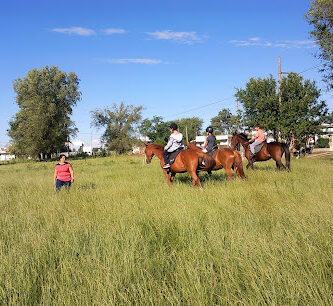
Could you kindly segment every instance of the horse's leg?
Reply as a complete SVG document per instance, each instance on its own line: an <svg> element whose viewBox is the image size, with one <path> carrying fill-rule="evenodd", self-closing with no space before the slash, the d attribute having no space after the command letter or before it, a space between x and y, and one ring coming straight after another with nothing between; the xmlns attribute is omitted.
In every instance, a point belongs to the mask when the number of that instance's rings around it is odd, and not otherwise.
<svg viewBox="0 0 333 306"><path fill-rule="evenodd" d="M163 169L163 172L166 178L167 183L170 187L171 185L171 183L169 175L167 170L165 169Z"/></svg>
<svg viewBox="0 0 333 306"><path fill-rule="evenodd" d="M282 156L281 152L274 152L276 153L272 154L271 155L276 162L276 167L277 165L278 170L285 170L286 168L282 162L281 159L281 154Z"/></svg>
<svg viewBox="0 0 333 306"><path fill-rule="evenodd" d="M277 160L276 159L276 163L278 170L281 170L282 167L282 170L285 170L286 168L282 162L281 163L281 158Z"/></svg>
<svg viewBox="0 0 333 306"><path fill-rule="evenodd" d="M226 166L225 171L227 175L229 180L233 179L232 178L232 176L231 167L227 167Z"/></svg>
<svg viewBox="0 0 333 306"><path fill-rule="evenodd" d="M278 170L280 170L280 166L278 162L276 162L276 166Z"/></svg>
<svg viewBox="0 0 333 306"><path fill-rule="evenodd" d="M176 175L176 173L175 172L171 172L170 180L172 183L174 179Z"/></svg>
<svg viewBox="0 0 333 306"><path fill-rule="evenodd" d="M246 165L247 170L250 166L252 170L253 168L254 170L253 164L253 160L250 154L250 152L249 147L245 152L245 157L247 158L248 162L247 167Z"/></svg>
<svg viewBox="0 0 333 306"><path fill-rule="evenodd" d="M211 170L207 171L207 172L210 178L212 175L212 171Z"/></svg>

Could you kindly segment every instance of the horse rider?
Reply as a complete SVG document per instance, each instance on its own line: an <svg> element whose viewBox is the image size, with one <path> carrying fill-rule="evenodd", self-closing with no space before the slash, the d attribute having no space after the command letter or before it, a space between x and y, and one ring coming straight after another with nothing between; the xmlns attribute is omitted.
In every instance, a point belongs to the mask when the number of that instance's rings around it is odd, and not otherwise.
<svg viewBox="0 0 333 306"><path fill-rule="evenodd" d="M171 153L177 150L183 149L184 148L183 141L183 134L178 131L178 127L176 123L171 123L169 127L171 134L169 138L168 142L164 148L163 155L164 160L164 164L163 168L165 169L170 168L170 164L168 162L168 158L170 154Z"/></svg>
<svg viewBox="0 0 333 306"><path fill-rule="evenodd" d="M256 124L255 127L256 133L254 137L249 140L250 144L251 142L250 147L251 156L252 158L255 154L255 147L259 145L265 141L266 140L265 135L263 130L261 129L259 124Z"/></svg>
<svg viewBox="0 0 333 306"><path fill-rule="evenodd" d="M215 145L216 139L215 135L213 133L213 128L210 126L209 125L206 129L207 136L206 139L203 150L203 152L208 153L210 153Z"/></svg>

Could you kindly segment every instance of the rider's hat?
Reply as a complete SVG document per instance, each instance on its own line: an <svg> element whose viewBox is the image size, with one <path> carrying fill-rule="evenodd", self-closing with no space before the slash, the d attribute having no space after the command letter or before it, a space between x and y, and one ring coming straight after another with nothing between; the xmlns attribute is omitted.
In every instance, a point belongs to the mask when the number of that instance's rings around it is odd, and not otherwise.
<svg viewBox="0 0 333 306"><path fill-rule="evenodd" d="M209 125L206 129L206 132L213 133L213 128L210 126Z"/></svg>

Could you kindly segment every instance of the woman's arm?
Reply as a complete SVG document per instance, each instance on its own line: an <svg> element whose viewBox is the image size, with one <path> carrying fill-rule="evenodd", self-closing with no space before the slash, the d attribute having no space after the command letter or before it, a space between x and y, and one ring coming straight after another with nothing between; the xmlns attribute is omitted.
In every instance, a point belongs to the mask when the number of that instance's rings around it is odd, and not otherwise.
<svg viewBox="0 0 333 306"><path fill-rule="evenodd" d="M207 137L204 144L204 148L203 146L204 150L208 145Z"/></svg>
<svg viewBox="0 0 333 306"><path fill-rule="evenodd" d="M54 176L54 182L53 182L55 186L56 184L57 174L57 170L55 167Z"/></svg>
<svg viewBox="0 0 333 306"><path fill-rule="evenodd" d="M71 165L69 168L69 169L71 176L71 181L73 184L74 178L74 171Z"/></svg>
<svg viewBox="0 0 333 306"><path fill-rule="evenodd" d="M174 138L170 137L168 142L164 148L164 150L168 150L172 145L173 141L173 139Z"/></svg>

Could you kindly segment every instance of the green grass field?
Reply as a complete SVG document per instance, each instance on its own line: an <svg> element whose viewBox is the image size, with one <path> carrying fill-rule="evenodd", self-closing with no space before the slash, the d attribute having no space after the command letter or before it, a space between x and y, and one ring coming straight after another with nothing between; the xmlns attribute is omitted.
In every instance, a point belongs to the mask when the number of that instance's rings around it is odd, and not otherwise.
<svg viewBox="0 0 333 306"><path fill-rule="evenodd" d="M26 163L0 166L0 304L62 304L66 305L117 304L182 304L201 305L224 304L251 305L265 304L280 305L328 305L333 303L333 160L291 159L292 172L276 172L274 162L257 163L255 171L246 171L247 180L227 181L223 170L215 173L210 180L206 174L200 174L204 190L192 189L189 174L178 175L172 188L167 187L164 177L157 161L143 166L141 157L110 157L73 161L76 180L70 192L55 193L52 183L54 163Z"/></svg>

